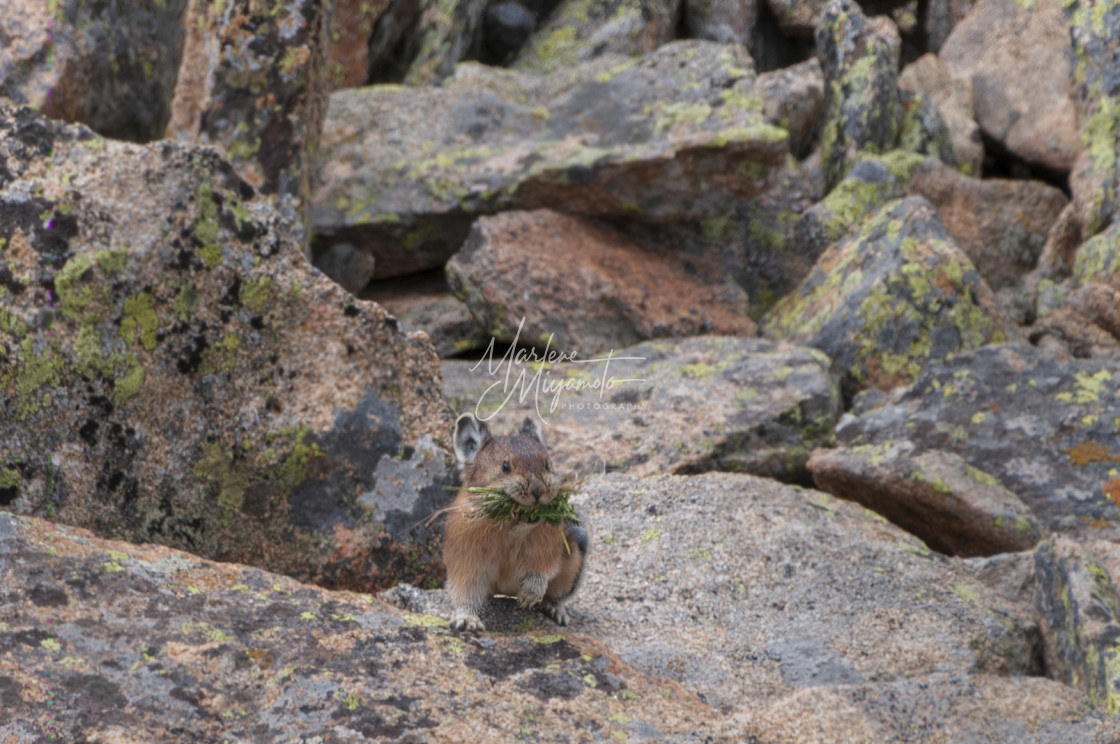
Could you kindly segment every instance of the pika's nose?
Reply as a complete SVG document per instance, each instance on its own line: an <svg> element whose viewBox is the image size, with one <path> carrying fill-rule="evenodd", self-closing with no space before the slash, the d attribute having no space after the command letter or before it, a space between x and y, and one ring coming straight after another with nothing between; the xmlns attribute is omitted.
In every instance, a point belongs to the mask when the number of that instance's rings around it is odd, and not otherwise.
<svg viewBox="0 0 1120 744"><path fill-rule="evenodd" d="M543 484L536 482L530 486L530 493L534 496L535 501L539 503L542 496L544 495L545 491Z"/></svg>

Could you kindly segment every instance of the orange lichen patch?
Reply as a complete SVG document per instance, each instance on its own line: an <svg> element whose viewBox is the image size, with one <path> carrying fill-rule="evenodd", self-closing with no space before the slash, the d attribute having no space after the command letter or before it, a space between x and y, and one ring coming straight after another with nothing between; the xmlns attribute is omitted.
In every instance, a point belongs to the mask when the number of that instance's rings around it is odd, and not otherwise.
<svg viewBox="0 0 1120 744"><path fill-rule="evenodd" d="M1093 441L1086 441L1066 450L1073 464L1078 465L1085 465L1095 462L1101 462L1120 461L1120 454L1116 454L1100 443Z"/></svg>
<svg viewBox="0 0 1120 744"><path fill-rule="evenodd" d="M1120 477L1109 480L1105 485L1102 490L1107 497L1114 503L1120 506Z"/></svg>

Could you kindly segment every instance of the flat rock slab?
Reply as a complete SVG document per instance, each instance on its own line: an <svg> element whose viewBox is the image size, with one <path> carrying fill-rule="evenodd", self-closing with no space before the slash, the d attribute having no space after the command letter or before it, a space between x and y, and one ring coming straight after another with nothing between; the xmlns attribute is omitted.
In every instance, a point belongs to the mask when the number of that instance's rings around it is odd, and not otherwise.
<svg viewBox="0 0 1120 744"><path fill-rule="evenodd" d="M913 442L919 452L936 449L955 453L974 467L993 476L1000 485L1018 495L1049 530L1092 539L1120 538L1120 479L1116 478L1120 455L1116 434L1120 426L1120 363L1116 360L1072 360L1054 357L1037 348L1024 345L997 345L980 349L929 365L912 385L895 400L844 422L836 431L842 445L883 444L905 439Z"/></svg>
<svg viewBox="0 0 1120 744"><path fill-rule="evenodd" d="M965 732L1001 730L1030 732L1045 726L1065 736L1092 733L1100 724L1082 692L1050 680L1013 676L1037 673L1038 638L1031 602L1002 596L982 580L980 564L931 554L922 543L862 507L820 493L745 475L713 474L638 478L621 474L589 477L573 501L592 537L584 583L572 601L572 631L599 639L621 659L646 673L675 680L741 725L742 740L779 741L905 741L911 726L958 742ZM509 599L495 599L489 608L488 627L498 632L552 626L549 620L517 611ZM401 598L411 609L445 616L448 610L444 593L406 590ZM1059 741L1042 736L1024 741Z"/></svg>
<svg viewBox="0 0 1120 744"><path fill-rule="evenodd" d="M380 306L355 299L307 264L287 222L211 150L163 143L141 147L99 139L86 128L53 122L25 108L0 110L0 393L0 508L46 516L117 538L177 546L214 558L248 563L337 586L370 587L416 577L412 569L436 570L421 512L443 507L449 475L443 450L452 420L440 392L438 362L427 338L405 334Z"/></svg>
<svg viewBox="0 0 1120 744"><path fill-rule="evenodd" d="M913 456L914 445L908 442L893 442L886 445L867 445L814 452L807 464L818 487L838 497L858 502L884 516L921 539L933 549L953 555L974 556L1029 550L1043 537L1044 530L1024 503L1013 493L1000 486L992 476L969 465L957 455L934 450Z"/></svg>
<svg viewBox="0 0 1120 744"><path fill-rule="evenodd" d="M141 741L159 744L185 741L422 741L456 744L514 731L544 742L643 736L679 743L739 740L719 735L723 723L712 709L674 683L640 674L588 635L520 632L499 638L452 636L441 618L405 613L368 595L332 592L244 566L214 563L170 549L97 539L88 532L0 512L0 739L9 744L32 744L52 737L61 741Z"/></svg>
<svg viewBox="0 0 1120 744"><path fill-rule="evenodd" d="M806 480L805 461L814 447L827 445L841 408L838 390L828 370L828 359L814 350L758 340L730 337L697 337L692 339L650 342L600 355L609 361L551 363L544 367L529 360L486 358L479 362L451 361L443 363L445 396L457 412L476 411L480 416L495 417L499 427L514 428L527 415L542 416L544 433L556 463L573 476L607 469L642 474L663 472L692 473L713 470L743 471L789 480Z"/></svg>
<svg viewBox="0 0 1120 744"><path fill-rule="evenodd" d="M742 289L710 262L672 252L646 249L619 232L582 218L545 210L509 212L476 220L462 249L449 260L446 269L451 289L464 301L478 325L508 344L521 334L524 342L540 346L550 339L555 348L580 352L587 357L654 338L709 334L753 336L757 328L748 315L748 297Z"/></svg>
<svg viewBox="0 0 1120 744"><path fill-rule="evenodd" d="M669 44L639 60L612 57L544 76L465 65L440 89L377 86L333 93L321 142L321 167L315 179L312 212L320 252L335 242L349 242L374 253L378 278L440 266L460 246L475 215L515 209L549 208L589 215L611 215L650 221L678 220L718 215L766 190L769 171L782 165L787 149L787 132L766 122L762 99L755 91L753 63L741 46L694 41Z"/></svg>

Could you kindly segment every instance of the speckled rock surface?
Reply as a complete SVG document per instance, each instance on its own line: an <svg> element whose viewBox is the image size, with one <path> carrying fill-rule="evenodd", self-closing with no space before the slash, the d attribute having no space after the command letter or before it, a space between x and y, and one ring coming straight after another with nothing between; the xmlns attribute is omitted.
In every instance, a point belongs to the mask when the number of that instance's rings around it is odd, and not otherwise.
<svg viewBox="0 0 1120 744"><path fill-rule="evenodd" d="M759 6L766 0L691 0L682 4L682 23L689 38L698 38L725 43L739 43L750 48L759 12Z"/></svg>
<svg viewBox="0 0 1120 744"><path fill-rule="evenodd" d="M1005 597L988 586L983 565L931 554L923 544L859 506L822 494L744 475L716 474L639 478L618 474L589 477L573 500L592 536L584 586L572 601L574 631L596 638L639 671L675 680L741 725L741 741L787 742L964 741L969 732L989 732L973 741L999 743L998 730L1023 732L1023 741L1058 742L1064 736L1090 735L1100 726L1083 693L1049 680L1015 676L1038 673L1039 638L1031 601ZM489 617L493 628L550 627L547 620L513 612L509 600L494 600ZM443 592L408 592L409 607L440 617L448 610ZM932 736L915 740L914 730Z"/></svg>
<svg viewBox="0 0 1120 744"><path fill-rule="evenodd" d="M46 3L41 0L6 0L0 21L0 97L33 106L52 118L84 123L104 136L134 141L147 141L160 138L169 119L171 101L184 41L183 16L188 0L134 1L117 0L95 3L73 0Z"/></svg>
<svg viewBox="0 0 1120 744"><path fill-rule="evenodd" d="M1043 537L1045 531L1019 497L999 485L992 476L969 465L957 455L932 449L915 456L913 443L895 440L889 444L823 449L814 452L807 463L817 487L837 497L855 501L886 517L940 552L960 556L980 556L1029 550Z"/></svg>
<svg viewBox="0 0 1120 744"><path fill-rule="evenodd" d="M1079 152L1077 116L1071 93L1070 30L1060 0L1039 0L1028 7L1013 0L979 0L966 18L957 25L940 50L940 57L953 76L963 76L971 79L975 97L975 115L982 131L1019 158L1057 170L1068 170Z"/></svg>
<svg viewBox="0 0 1120 744"><path fill-rule="evenodd" d="M481 36L482 15L488 0L454 0L450 3L424 2L417 28L413 32L416 36L417 53L403 81L409 85L435 85L453 73L456 65L476 53Z"/></svg>
<svg viewBox="0 0 1120 744"><path fill-rule="evenodd" d="M927 54L902 69L898 81L900 89L926 94L938 110L948 129L955 160L964 174L980 178L984 152L979 127L974 118L975 99L970 76L954 77L940 58L933 54Z"/></svg>
<svg viewBox="0 0 1120 744"><path fill-rule="evenodd" d="M673 39L680 16L682 0L562 0L513 61L513 68L530 71L551 72L609 53L636 56L652 52Z"/></svg>
<svg viewBox="0 0 1120 744"><path fill-rule="evenodd" d="M1120 162L1118 147L1120 143L1120 78L1117 74L1115 49L1120 36L1120 4L1113 0L1106 0L1096 3L1074 2L1068 12L1073 70L1073 99L1077 109L1080 126L1079 137L1082 150L1070 174L1070 186L1086 236L1093 235L1116 220L1118 209Z"/></svg>
<svg viewBox="0 0 1120 744"><path fill-rule="evenodd" d="M553 348L589 357L653 338L708 334L753 336L757 328L747 315L748 295L714 265L698 258L645 249L613 230L584 219L546 210L529 212L507 212L477 220L461 250L448 261L446 269L451 290L465 303L478 325L499 341L543 346L551 336Z"/></svg>
<svg viewBox="0 0 1120 744"><path fill-rule="evenodd" d="M920 451L936 449L957 453L971 465L993 476L1003 487L1017 494L1050 530L1095 539L1115 539L1120 532L1120 512L1114 500L1120 498L1116 467L1120 459L1115 432L1120 425L1120 364L1115 360L1075 360L1056 358L1033 346L1002 345L983 348L929 365L897 401L862 414L838 428L836 437L845 445L882 444L899 439L910 439Z"/></svg>
<svg viewBox="0 0 1120 744"><path fill-rule="evenodd" d="M764 111L772 122L788 131L790 152L797 157L806 157L821 125L824 109L824 82L819 60L813 59L778 70L766 72L759 75L757 85L765 102Z"/></svg>
<svg viewBox="0 0 1120 744"><path fill-rule="evenodd" d="M317 252L338 241L365 247L375 254L379 278L441 266L461 245L475 215L514 209L552 208L571 213L615 216L648 221L699 219L717 215L767 190L769 173L784 164L787 132L766 122L750 59L740 47L695 41L670 44L640 60L603 59L546 77L463 64L442 89L412 89L378 86L334 93L323 136L323 165L316 178L313 212Z"/></svg>
<svg viewBox="0 0 1120 744"><path fill-rule="evenodd" d="M847 396L866 387L888 388L914 380L927 362L1004 339L1007 331L995 297L965 255L958 250L930 204L918 196L886 204L853 235L827 250L798 289L780 301L759 324L766 336L815 346L829 355Z"/></svg>
<svg viewBox="0 0 1120 744"><path fill-rule="evenodd" d="M1098 557L1077 542L1058 536L1040 545L1036 552L1036 604L1040 613L1046 663L1053 676L1086 692L1096 708L1111 714L1120 713L1120 675L1116 672L1120 659L1120 594Z"/></svg>
<svg viewBox="0 0 1120 744"><path fill-rule="evenodd" d="M1093 283L1104 284L1120 291L1120 222L1103 233L1095 236L1084 243L1077 252L1074 259L1072 281L1074 288Z"/></svg>
<svg viewBox="0 0 1120 744"><path fill-rule="evenodd" d="M766 0L782 31L788 35L795 36L811 37L819 22L824 9L828 4L828 0Z"/></svg>
<svg viewBox="0 0 1120 744"><path fill-rule="evenodd" d="M885 16L866 18L853 0L832 0L825 9L816 30L817 55L825 78L825 117L821 137L821 150L826 183L831 188L842 180L861 152L880 154L898 148L911 152L932 154L948 162L955 162L949 131L930 98L924 94L898 89L898 73L901 42L897 27Z"/></svg>
<svg viewBox="0 0 1120 744"><path fill-rule="evenodd" d="M309 172L312 154L316 151L330 88L327 59L333 3L322 3L315 0L283 0L277 3L241 0L218 3L195 1L185 22L188 32L167 134L169 138L210 145L222 152L245 181L273 198L282 214L297 226L297 236L306 246L309 215Z"/></svg>
<svg viewBox="0 0 1120 744"><path fill-rule="evenodd" d="M742 471L789 480L806 480L805 461L813 448L830 444L833 425L840 413L838 391L827 370L827 358L814 350L744 338L700 337L678 341L651 342L615 351L608 363L555 363L537 370L528 357L518 364L503 359L443 362L445 394L456 412L477 411L481 415L517 422L539 412L544 421L544 436L556 460L569 474L580 475L603 470L622 470L637 474L665 472L692 473L714 470Z"/></svg>
<svg viewBox="0 0 1120 744"><path fill-rule="evenodd" d="M368 595L326 591L252 568L211 562L165 548L99 540L87 532L0 512L0 701L0 738L8 744L30 744L41 741L120 741L159 744L188 741L381 742L421 741L447 744L528 737L541 742L606 741L625 735L675 743L734 742L740 738L721 734L728 724L677 683L641 674L589 635L525 632L479 637L451 635L442 618L406 613Z"/></svg>
<svg viewBox="0 0 1120 744"><path fill-rule="evenodd" d="M83 127L59 125L22 108L0 110L0 390L0 507L94 529L103 535L181 547L211 557L259 565L330 585L373 586L439 569L431 560L430 534L416 524L446 500L445 440L452 420L442 399L436 356L425 338L403 334L380 307L358 301L307 265L285 222L212 151L165 143L141 147L102 140Z"/></svg>

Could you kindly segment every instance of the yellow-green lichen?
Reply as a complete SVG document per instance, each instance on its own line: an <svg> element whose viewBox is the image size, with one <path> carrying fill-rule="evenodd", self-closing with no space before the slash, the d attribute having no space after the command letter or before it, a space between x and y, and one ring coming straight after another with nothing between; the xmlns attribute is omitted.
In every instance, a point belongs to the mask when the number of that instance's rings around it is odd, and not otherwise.
<svg viewBox="0 0 1120 744"><path fill-rule="evenodd" d="M203 445L202 457L194 464L192 471L195 476L206 480L218 491L217 498L218 504L229 513L239 509L244 505L244 496L249 484L249 476L239 468L234 466L234 458L232 453L224 452L217 442L211 442Z"/></svg>
<svg viewBox="0 0 1120 744"><path fill-rule="evenodd" d="M55 278L55 289L59 297L61 310L66 317L77 319L83 309L93 301L93 292L91 287L78 285L86 278L93 265L89 256L82 254L77 254L69 260Z"/></svg>
<svg viewBox="0 0 1120 744"><path fill-rule="evenodd" d="M143 347L148 350L153 350L157 343L157 336L159 319L152 305L151 296L146 292L142 292L134 297L129 297L125 299L123 312L124 316L121 322L121 333L123 338L130 342L138 336Z"/></svg>
<svg viewBox="0 0 1120 744"><path fill-rule="evenodd" d="M14 489L18 487L20 482L20 475L18 470L11 468L0 469L0 489Z"/></svg>

